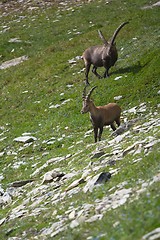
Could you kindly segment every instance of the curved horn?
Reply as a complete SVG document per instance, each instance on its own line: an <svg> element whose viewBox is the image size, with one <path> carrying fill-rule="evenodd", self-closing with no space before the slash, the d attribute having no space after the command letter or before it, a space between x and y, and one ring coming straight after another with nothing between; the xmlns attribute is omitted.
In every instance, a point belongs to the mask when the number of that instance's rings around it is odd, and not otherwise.
<svg viewBox="0 0 160 240"><path fill-rule="evenodd" d="M130 22L125 22L121 24L116 30L113 35L111 39L110 44L113 45L116 37L119 32L123 26L129 23Z"/></svg>
<svg viewBox="0 0 160 240"><path fill-rule="evenodd" d="M93 87L87 95L86 98L87 99L89 100L92 93L95 88L97 88L97 86Z"/></svg>
<svg viewBox="0 0 160 240"><path fill-rule="evenodd" d="M100 30L98 30L98 33L101 39L106 46L108 43L104 36Z"/></svg>
<svg viewBox="0 0 160 240"><path fill-rule="evenodd" d="M86 87L85 85L82 95L82 96L83 101L86 97Z"/></svg>

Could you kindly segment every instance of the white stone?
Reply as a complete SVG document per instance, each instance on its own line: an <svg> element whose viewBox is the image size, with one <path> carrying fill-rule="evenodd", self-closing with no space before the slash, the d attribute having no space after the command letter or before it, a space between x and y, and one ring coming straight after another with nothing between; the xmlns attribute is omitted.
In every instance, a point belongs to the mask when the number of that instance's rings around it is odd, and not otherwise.
<svg viewBox="0 0 160 240"><path fill-rule="evenodd" d="M21 56L23 57L19 57L5 62L0 65L0 70L5 69L10 67L15 66L18 64L22 63L24 61L28 60L28 57L26 56Z"/></svg>
<svg viewBox="0 0 160 240"><path fill-rule="evenodd" d="M32 136L20 136L22 137L18 137L14 139L14 141L19 142L25 143L29 143L37 140L38 139Z"/></svg>
<svg viewBox="0 0 160 240"><path fill-rule="evenodd" d="M74 219L76 215L76 211L74 210L69 214L68 218L71 220L73 220Z"/></svg>
<svg viewBox="0 0 160 240"><path fill-rule="evenodd" d="M78 179L73 182L67 187L65 191L68 191L76 187L82 183L84 183L85 182L83 178L79 178L81 179Z"/></svg>
<svg viewBox="0 0 160 240"><path fill-rule="evenodd" d="M142 240L156 240L160 239L160 228L157 228L152 231L148 233L142 237Z"/></svg>
<svg viewBox="0 0 160 240"><path fill-rule="evenodd" d="M136 106L128 110L128 113L134 113L135 114L136 113L136 109L137 107Z"/></svg>
<svg viewBox="0 0 160 240"><path fill-rule="evenodd" d="M79 222L77 220L73 220L70 224L70 228L73 228L71 229L75 228L79 226Z"/></svg>
<svg viewBox="0 0 160 240"><path fill-rule="evenodd" d="M6 191L1 198L0 196L0 206L2 204L3 205L10 204L12 201L12 197L11 199L10 193L9 195Z"/></svg>
<svg viewBox="0 0 160 240"><path fill-rule="evenodd" d="M116 96L115 95L114 100L118 100L117 101L121 99L122 98L121 94L120 96Z"/></svg>
<svg viewBox="0 0 160 240"><path fill-rule="evenodd" d="M118 80L122 78L122 76L119 76L114 79L114 80Z"/></svg>
<svg viewBox="0 0 160 240"><path fill-rule="evenodd" d="M154 145L160 142L160 140L154 140L152 141L143 147L146 149L153 147Z"/></svg>
<svg viewBox="0 0 160 240"><path fill-rule="evenodd" d="M12 38L7 42L12 43L19 43L23 41L18 38Z"/></svg>
<svg viewBox="0 0 160 240"><path fill-rule="evenodd" d="M0 152L0 157L1 157L5 155L5 152Z"/></svg>
<svg viewBox="0 0 160 240"><path fill-rule="evenodd" d="M59 108L60 106L60 104L55 104L57 105L52 105L48 108L50 109L55 108Z"/></svg>
<svg viewBox="0 0 160 240"><path fill-rule="evenodd" d="M82 214L79 218L78 216L77 219L73 220L70 225L70 229L71 227L72 229L79 226L80 224L85 222L85 216L83 215L82 217Z"/></svg>
<svg viewBox="0 0 160 240"><path fill-rule="evenodd" d="M95 215L86 220L86 222L90 222L89 223L99 220L101 220L103 218L103 214L99 214Z"/></svg>
<svg viewBox="0 0 160 240"><path fill-rule="evenodd" d="M6 218L2 218L4 219L0 219L0 227L6 220Z"/></svg>

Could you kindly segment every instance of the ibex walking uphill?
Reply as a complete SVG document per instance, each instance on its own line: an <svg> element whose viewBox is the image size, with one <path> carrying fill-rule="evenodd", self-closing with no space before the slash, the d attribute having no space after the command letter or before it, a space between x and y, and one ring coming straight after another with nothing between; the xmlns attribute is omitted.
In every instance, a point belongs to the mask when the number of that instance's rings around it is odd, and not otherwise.
<svg viewBox="0 0 160 240"><path fill-rule="evenodd" d="M100 30L98 30L99 35L102 40L104 44L105 45L97 46L93 46L86 49L83 54L82 57L84 61L86 71L85 74L86 79L86 84L89 84L88 77L89 71L92 64L93 66L92 72L99 78L103 78L97 73L97 68L102 66L106 69L104 74L104 78L110 77L108 72L110 68L110 67L114 66L114 65L118 58L118 55L115 42L116 37L119 32L123 26L124 26L129 22L124 22L117 28L113 35L111 39L112 40L108 42L105 38Z"/></svg>
<svg viewBox="0 0 160 240"><path fill-rule="evenodd" d="M83 106L81 112L83 114L89 112L90 114L90 119L92 123L94 130L94 138L96 143L97 141L97 136L100 142L101 138L101 136L103 131L103 127L109 124L114 131L116 130L114 123L115 121L119 127L120 124L120 122L121 108L115 103L109 103L109 104L104 106L100 106L96 107L90 97L93 91L96 87L93 87L87 95L86 94L86 86L83 91L82 100L83 98ZM99 129L99 134L98 132Z"/></svg>

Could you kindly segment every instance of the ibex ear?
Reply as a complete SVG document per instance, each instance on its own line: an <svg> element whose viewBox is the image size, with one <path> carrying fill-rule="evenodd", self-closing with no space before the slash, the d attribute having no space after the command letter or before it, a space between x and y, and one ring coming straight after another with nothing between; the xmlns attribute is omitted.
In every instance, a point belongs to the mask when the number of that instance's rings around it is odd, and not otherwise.
<svg viewBox="0 0 160 240"><path fill-rule="evenodd" d="M101 31L99 30L98 29L98 33L101 39L106 46L108 43L108 42L105 38Z"/></svg>

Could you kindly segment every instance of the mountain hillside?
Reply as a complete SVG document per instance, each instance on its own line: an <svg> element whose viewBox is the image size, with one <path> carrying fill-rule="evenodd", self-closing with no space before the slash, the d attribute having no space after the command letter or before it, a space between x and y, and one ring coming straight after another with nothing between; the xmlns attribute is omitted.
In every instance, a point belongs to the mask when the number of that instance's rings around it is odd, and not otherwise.
<svg viewBox="0 0 160 240"><path fill-rule="evenodd" d="M159 112L160 104L160 87L159 20L160 2L142 0L114 1L97 0L89 1L49 1L30 0L14 1L4 0L0 3L2 12L1 40L0 87L1 91L0 112L0 231L1 239L16 240L28 239L103 240L133 240L137 239L150 240L160 239L160 216L159 212L160 170L159 166L160 132L160 116ZM81 114L83 90L85 86L85 73L84 64L81 56L85 49L91 46L103 44L96 30L101 30L109 41L117 27L124 21L130 21L119 33L116 39L116 44L119 56L115 66L109 70L110 77L106 79L98 79L90 70L88 92L92 87L97 86L92 94L92 98L96 106L104 105L110 102L115 102L122 108L121 125L113 132L110 127L105 127L102 136L102 141L94 143L93 129L88 114ZM97 70L99 74L103 75L104 71L103 67Z"/></svg>

